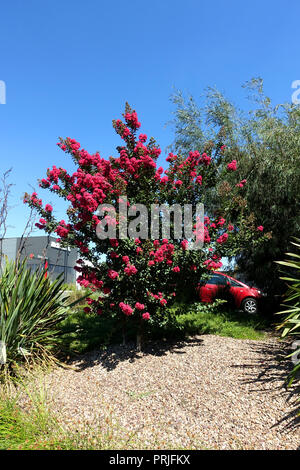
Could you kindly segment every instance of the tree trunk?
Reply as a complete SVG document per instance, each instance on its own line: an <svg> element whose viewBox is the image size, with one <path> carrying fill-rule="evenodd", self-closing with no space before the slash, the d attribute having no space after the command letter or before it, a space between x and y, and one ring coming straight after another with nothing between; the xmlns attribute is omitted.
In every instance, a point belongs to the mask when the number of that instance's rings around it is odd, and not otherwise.
<svg viewBox="0 0 300 470"><path fill-rule="evenodd" d="M142 348L142 335L139 333L137 333L137 341L136 348L138 352L140 352Z"/></svg>
<svg viewBox="0 0 300 470"><path fill-rule="evenodd" d="M141 318L138 328L136 342L136 348L138 352L141 352L142 348L143 330L143 321Z"/></svg>
<svg viewBox="0 0 300 470"><path fill-rule="evenodd" d="M125 346L126 344L126 319L123 319L122 328L122 346Z"/></svg>

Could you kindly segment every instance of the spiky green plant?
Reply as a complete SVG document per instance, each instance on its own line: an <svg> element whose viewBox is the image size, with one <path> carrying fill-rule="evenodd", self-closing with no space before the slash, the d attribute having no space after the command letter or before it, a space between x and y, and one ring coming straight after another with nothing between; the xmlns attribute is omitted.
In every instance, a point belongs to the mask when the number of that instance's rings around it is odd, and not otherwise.
<svg viewBox="0 0 300 470"><path fill-rule="evenodd" d="M282 337L290 337L296 339L294 340L300 339L300 255L296 253L286 253L287 256L292 259L276 262L279 264L289 268L289 273L280 278L288 283L288 289L286 295L284 305L285 309L278 314L284 315L284 319L278 327L281 332ZM297 361L289 377L290 381L288 382L291 384L296 376L296 375L300 369L300 362ZM300 247L300 239L295 238L295 242L291 242L299 251ZM300 353L300 347L288 356L298 357Z"/></svg>
<svg viewBox="0 0 300 470"><path fill-rule="evenodd" d="M57 339L59 332L58 325L65 316L68 310L68 296L62 289L63 280L59 278L51 282L47 276L45 270L41 269L32 273L26 264L26 259L22 262L11 262L7 260L0 277L0 363L10 365L14 362L50 354L55 350Z"/></svg>

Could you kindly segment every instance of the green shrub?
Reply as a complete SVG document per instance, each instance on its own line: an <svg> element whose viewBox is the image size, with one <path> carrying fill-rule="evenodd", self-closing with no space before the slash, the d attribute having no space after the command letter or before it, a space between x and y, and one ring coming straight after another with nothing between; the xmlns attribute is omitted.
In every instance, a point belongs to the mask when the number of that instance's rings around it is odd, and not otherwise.
<svg viewBox="0 0 300 470"><path fill-rule="evenodd" d="M115 321L114 318L102 317L91 314L87 314L83 312L83 308L81 305L66 317L60 325L60 329L61 333L59 339L59 345L61 350L67 355L78 354L82 353L103 347L108 344L120 342L121 340L121 334L119 322Z"/></svg>
<svg viewBox="0 0 300 470"><path fill-rule="evenodd" d="M2 343L2 362L10 365L21 360L45 356L55 350L58 336L60 332L58 325L67 314L69 298L62 289L62 281L60 277L51 283L44 269L33 273L26 265L26 259L22 262L6 262L0 280L0 339Z"/></svg>
<svg viewBox="0 0 300 470"><path fill-rule="evenodd" d="M256 316L249 317L242 313L229 310L225 300L216 300L215 302L208 304L197 302L185 308L178 306L175 315L176 328L186 335L205 334L213 334L217 335L243 339L260 339L265 335L261 330L267 326L265 321L262 317Z"/></svg>
<svg viewBox="0 0 300 470"><path fill-rule="evenodd" d="M213 334L242 339L251 339L255 340L264 338L265 334L263 330L270 326L268 320L258 314L250 317L240 312L230 310L225 300L218 300L210 304L204 304L200 302L190 303L184 303L180 302L168 309L162 310L157 314L155 323L150 323L145 324L144 337L145 341L158 340L163 338L172 340L183 339L187 336L199 334ZM81 353L106 346L110 344L121 344L123 340L122 324L112 317L99 316L84 313L82 304L78 309L73 311L61 324L60 346L66 354ZM132 323L125 320L126 342L135 340L135 331Z"/></svg>
<svg viewBox="0 0 300 470"><path fill-rule="evenodd" d="M290 260L276 262L279 264L289 268L289 272L290 273L280 278L283 280L288 282L288 289L286 293L284 305L285 309L278 313L284 316L284 320L278 327L283 338L288 337L295 340L300 338L300 255L296 253L286 253ZM293 369L289 377L289 383L291 384L300 370L300 361ZM292 243L299 251L300 247L300 239L295 239L297 243ZM290 357L292 354L299 355L300 351L300 347L295 351L287 357Z"/></svg>
<svg viewBox="0 0 300 470"><path fill-rule="evenodd" d="M90 290L86 288L83 288L77 289L75 284L66 284L66 283L62 285L62 288L69 298L69 302L72 304L76 305L74 310L82 310L82 306L86 306L86 297L95 297L95 294L92 294Z"/></svg>

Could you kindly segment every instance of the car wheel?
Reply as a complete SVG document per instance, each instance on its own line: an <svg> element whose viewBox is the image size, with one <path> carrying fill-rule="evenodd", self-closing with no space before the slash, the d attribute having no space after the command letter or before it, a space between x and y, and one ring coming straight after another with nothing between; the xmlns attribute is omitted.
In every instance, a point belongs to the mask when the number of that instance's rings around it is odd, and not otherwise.
<svg viewBox="0 0 300 470"><path fill-rule="evenodd" d="M244 299L244 300L242 304L243 311L248 314L256 314L258 310L257 302L255 298L252 298L251 297Z"/></svg>

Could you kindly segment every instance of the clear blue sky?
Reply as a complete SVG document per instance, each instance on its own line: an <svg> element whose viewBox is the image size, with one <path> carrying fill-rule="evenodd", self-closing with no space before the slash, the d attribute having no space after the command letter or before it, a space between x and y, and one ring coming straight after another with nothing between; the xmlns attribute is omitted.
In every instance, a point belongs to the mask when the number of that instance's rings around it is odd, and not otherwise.
<svg viewBox="0 0 300 470"><path fill-rule="evenodd" d="M300 10L299 0L282 1L276 0L216 0L212 2L199 0L104 1L98 0L12 0L0 4L0 80L5 81L7 89L6 105L0 104L0 172L13 166L12 181L15 185L10 203L14 206L10 213L8 237L21 235L28 211L21 201L22 194L43 177L48 166L56 165L71 168L68 159L56 146L58 136L69 136L75 138L90 152L99 150L103 158L115 153L115 146L120 143L111 126L112 119L120 117L126 100L135 108L143 125L142 131L155 137L163 150L173 139L172 129L164 126L171 117L173 107L168 99L174 87L198 97L206 86L215 85L239 105L244 94L240 85L254 76L264 77L266 93L276 102L291 101L291 82L300 78L300 30L299 26ZM54 202L52 194L40 189L39 193L45 202ZM57 204L57 215L63 216L62 206Z"/></svg>

